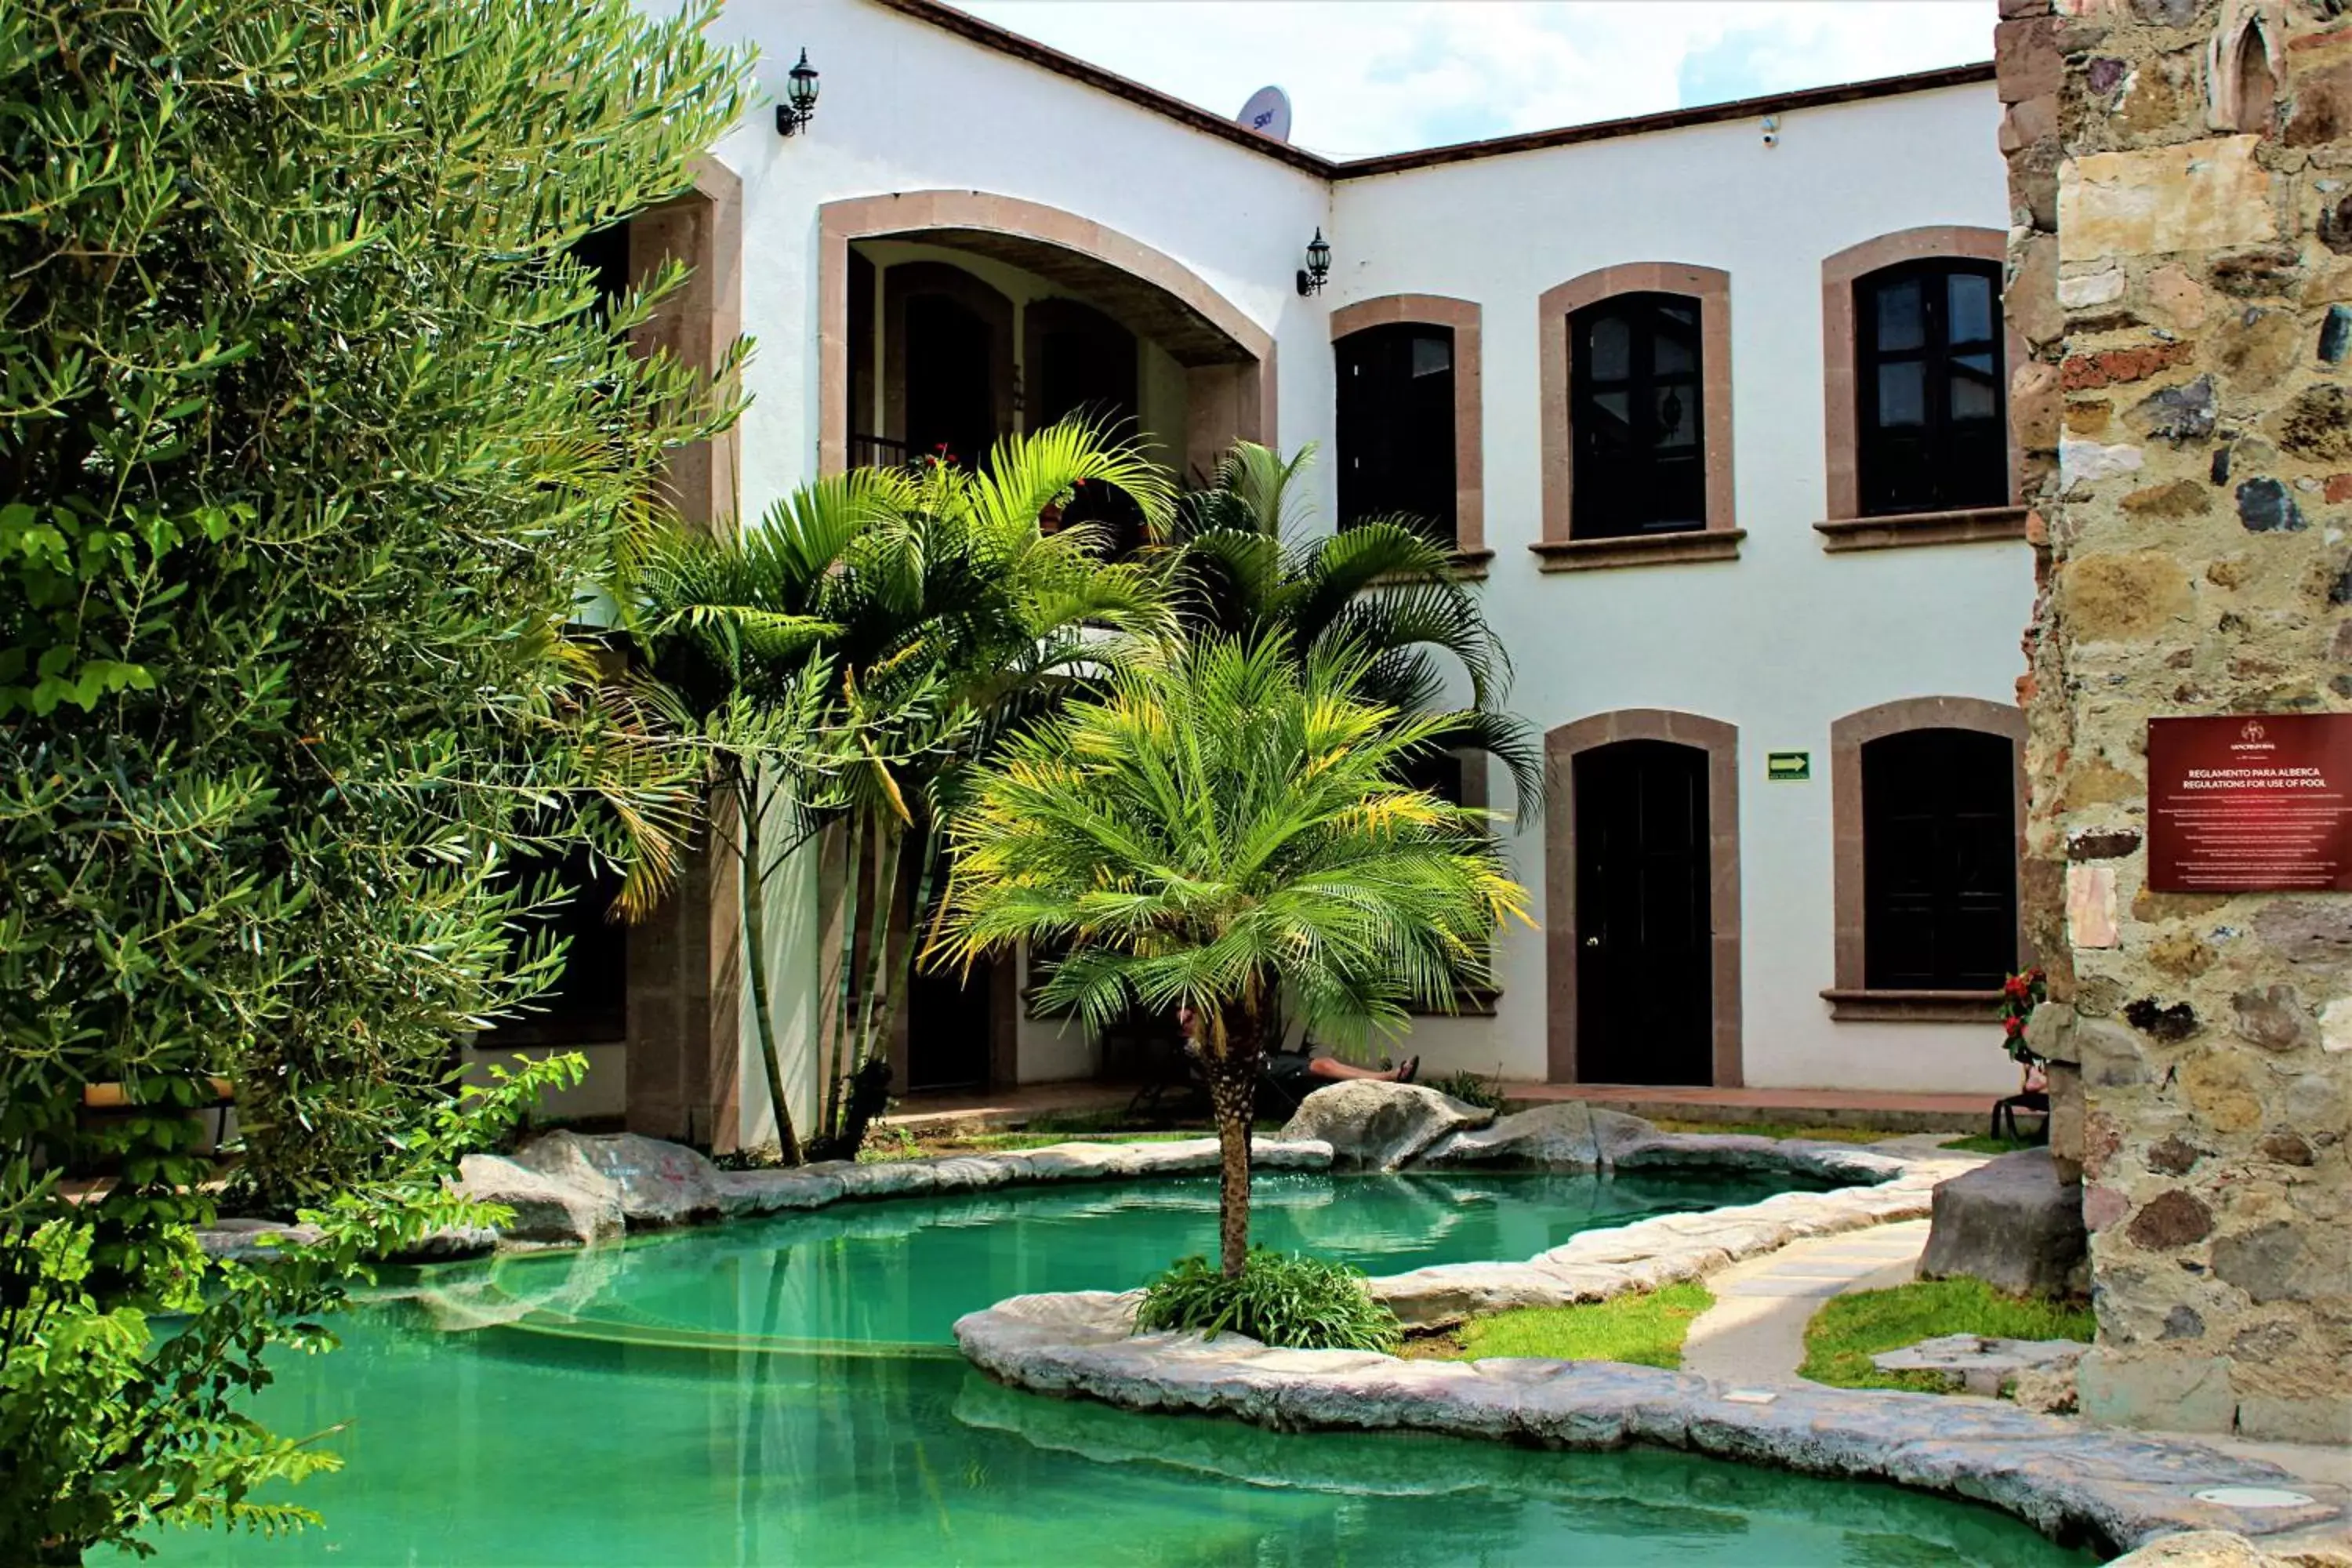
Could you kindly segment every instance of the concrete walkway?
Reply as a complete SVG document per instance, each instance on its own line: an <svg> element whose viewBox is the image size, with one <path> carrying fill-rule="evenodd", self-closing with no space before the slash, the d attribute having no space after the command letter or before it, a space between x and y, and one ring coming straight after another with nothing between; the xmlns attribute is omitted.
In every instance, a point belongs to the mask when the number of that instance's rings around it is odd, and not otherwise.
<svg viewBox="0 0 2352 1568"><path fill-rule="evenodd" d="M1883 1225L1864 1230L1797 1241L1776 1251L1725 1268L1705 1280L1717 1302L1694 1321L1685 1342L1682 1369L1706 1377L1758 1387L1796 1384L1803 1355L1803 1329L1825 1299L1850 1291L1889 1288L1910 1281L1929 1232L1927 1220L1913 1220Z"/></svg>
<svg viewBox="0 0 2352 1568"><path fill-rule="evenodd" d="M1501 1085L1507 1110L1516 1110L1577 1099L1643 1117L1731 1123L1772 1122L1878 1128L1893 1131L1972 1132L1984 1131L1995 1095L1985 1093L1940 1093L1814 1089L1679 1087L1509 1082Z"/></svg>

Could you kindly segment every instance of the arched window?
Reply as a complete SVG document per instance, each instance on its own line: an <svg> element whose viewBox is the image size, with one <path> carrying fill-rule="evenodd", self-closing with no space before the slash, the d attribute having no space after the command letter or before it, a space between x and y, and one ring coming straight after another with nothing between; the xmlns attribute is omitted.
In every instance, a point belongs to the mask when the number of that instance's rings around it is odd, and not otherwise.
<svg viewBox="0 0 2352 1568"><path fill-rule="evenodd" d="M1364 328L1339 339L1335 345L1337 384L1336 433L1339 526L1346 528L1370 518L1402 514L1450 549L1456 541L1455 333L1450 326L1407 321Z"/></svg>
<svg viewBox="0 0 2352 1568"><path fill-rule="evenodd" d="M1675 294L1643 292L1616 295L1576 311L1570 320L1570 427L1573 437L1570 537L1597 539L1700 530L1706 525L1706 473L1702 407L1703 358L1699 300Z"/></svg>
<svg viewBox="0 0 2352 1568"><path fill-rule="evenodd" d="M1864 894L1863 952L1865 987L1874 991L1984 992L1997 990L2018 960L2016 746L2009 736L1973 730L1934 728L1899 731L1860 745Z"/></svg>
<svg viewBox="0 0 2352 1568"><path fill-rule="evenodd" d="M2007 500L2010 482L1999 265L1987 260L1934 257L1885 268L1854 280L1856 432L1860 510L1864 516L1931 512L2000 506Z"/></svg>

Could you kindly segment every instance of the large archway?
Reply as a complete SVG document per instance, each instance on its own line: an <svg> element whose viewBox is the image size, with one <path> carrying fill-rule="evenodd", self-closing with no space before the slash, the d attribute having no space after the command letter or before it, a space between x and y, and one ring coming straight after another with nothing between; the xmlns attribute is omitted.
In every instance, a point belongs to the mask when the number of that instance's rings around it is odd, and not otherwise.
<svg viewBox="0 0 2352 1568"><path fill-rule="evenodd" d="M819 471L836 473L854 463L853 317L858 315L852 247L858 242L896 241L935 247L1025 272L1078 297L1132 333L1160 346L1181 369L1186 397L1180 459L1186 471L1205 474L1230 442L1244 438L1271 443L1276 439L1275 345L1272 337L1183 264L1149 246L1066 211L1013 197L969 191L921 191L840 200L819 208Z"/></svg>

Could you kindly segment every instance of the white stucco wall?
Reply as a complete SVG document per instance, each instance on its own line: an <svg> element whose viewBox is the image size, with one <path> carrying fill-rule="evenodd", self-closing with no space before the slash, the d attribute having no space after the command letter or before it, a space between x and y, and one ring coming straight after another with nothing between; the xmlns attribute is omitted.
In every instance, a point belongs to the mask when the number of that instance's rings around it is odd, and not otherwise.
<svg viewBox="0 0 2352 1568"><path fill-rule="evenodd" d="M741 506L749 516L814 472L817 442L816 227L821 203L898 192L950 188L1010 195L1065 209L1166 252L1277 339L1280 444L1329 443L1332 393L1329 310L1395 291L1452 295L1483 304L1486 537L1496 552L1486 601L1518 668L1513 704L1544 730L1623 707L1681 709L1737 725L1740 736L1745 1076L1750 1085L1991 1090L2015 1083L1992 1026L1832 1023L1818 993L1832 982L1829 727L1837 716L1903 697L1966 696L2009 702L2032 590L2030 551L2018 542L1828 555L1811 525L1825 516L1820 261L1853 243L1917 225L2006 226L2007 200L1990 82L1783 114L1775 148L1748 121L1691 127L1336 184L861 0L735 0L717 26L763 46L762 83L774 90L803 46L823 73L824 94L808 133L779 139L764 103L715 153L742 178L742 326L758 342L740 450ZM1540 532L1537 299L1548 288L1597 268L1635 260L1698 263L1731 273L1736 521L1748 533L1738 561L1543 574L1527 547ZM1424 1021L1410 1043L1431 1072L1463 1067L1538 1079L1546 1069L1544 946L1541 932L1515 928L1502 941L1497 1018ZM1024 1079L1091 1071L1094 1052L1054 1027L1024 1024L1018 1057ZM1330 288L1302 300L1291 285L1305 237L1320 224L1336 251ZM814 932L778 933L772 970L781 986L814 983ZM1812 783L1766 783L1763 756L1773 748L1812 752ZM1513 839L1515 860L1542 919L1541 830ZM1329 464L1319 479L1326 516L1333 501ZM765 1097L747 1077L746 1107Z"/></svg>
<svg viewBox="0 0 2352 1568"><path fill-rule="evenodd" d="M1489 615L1517 664L1512 705L1545 731L1611 709L1651 707L1693 711L1739 729L1745 1072L1749 1085L1940 1089L2013 1089L2015 1078L1992 1027L1832 1022L1818 992L1833 983L1829 729L1835 717L1898 698L1947 694L2011 702L2032 591L2030 549L2015 542L1828 554L1811 525L1825 517L1821 260L1849 245L1917 225L2006 226L2005 174L1994 141L2000 110L1990 83L1783 114L1775 148L1741 121L1341 183L1328 234L1336 252L1330 306L1401 291L1457 296L1482 303L1486 543L1496 552L1485 593ZM1542 574L1527 547L1541 535L1537 299L1550 287L1607 265L1643 261L1699 263L1731 274L1735 512L1747 535L1738 561ZM1414 1041L1433 1064L1540 1079L1546 1062L1543 935L1520 928L1505 941L1498 1019L1425 1023ZM1536 832L1514 840L1516 865L1543 918L1543 843ZM1811 783L1767 783L1766 751L1811 750ZM1310 435L1304 410L1285 409L1285 441Z"/></svg>

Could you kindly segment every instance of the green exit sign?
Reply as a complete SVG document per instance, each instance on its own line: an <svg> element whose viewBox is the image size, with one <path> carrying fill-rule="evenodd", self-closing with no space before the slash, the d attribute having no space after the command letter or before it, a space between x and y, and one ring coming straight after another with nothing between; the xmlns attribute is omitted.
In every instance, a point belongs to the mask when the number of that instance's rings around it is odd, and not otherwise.
<svg viewBox="0 0 2352 1568"><path fill-rule="evenodd" d="M1767 753L1767 780L1777 782L1805 782L1810 780L1810 752L1803 751L1774 751Z"/></svg>

